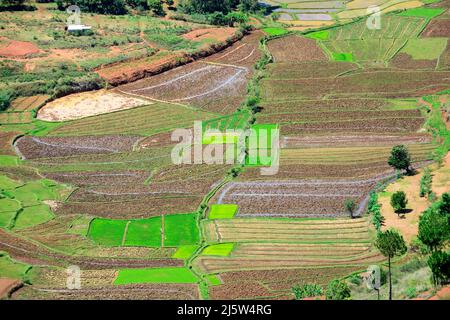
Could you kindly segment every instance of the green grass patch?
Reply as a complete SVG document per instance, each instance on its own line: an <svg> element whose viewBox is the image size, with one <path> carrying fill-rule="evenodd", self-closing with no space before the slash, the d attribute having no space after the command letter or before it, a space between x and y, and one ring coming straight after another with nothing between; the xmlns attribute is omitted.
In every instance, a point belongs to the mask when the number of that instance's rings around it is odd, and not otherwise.
<svg viewBox="0 0 450 320"><path fill-rule="evenodd" d="M208 282L211 286L221 285L222 283L222 282L218 276L213 274L214 275L206 275L206 277L205 277Z"/></svg>
<svg viewBox="0 0 450 320"><path fill-rule="evenodd" d="M225 257L230 255L234 248L234 243L222 243L224 244L219 244L211 245L207 247L203 250L202 255L211 256L220 256Z"/></svg>
<svg viewBox="0 0 450 320"><path fill-rule="evenodd" d="M181 259L185 260L190 258L194 253L198 247L195 245L186 245L178 248L176 252L172 255L172 258L177 259Z"/></svg>
<svg viewBox="0 0 450 320"><path fill-rule="evenodd" d="M100 245L109 246L121 246L126 226L128 222L127 220L118 220L95 218L91 223L89 230L88 236L95 242Z"/></svg>
<svg viewBox="0 0 450 320"><path fill-rule="evenodd" d="M394 111L409 110L414 110L418 109L417 104L417 100L414 99L410 100L393 99L389 101L389 105L385 108L388 110Z"/></svg>
<svg viewBox="0 0 450 320"><path fill-rule="evenodd" d="M13 167L18 166L19 162L19 158L18 157L5 155L0 155L0 167Z"/></svg>
<svg viewBox="0 0 450 320"><path fill-rule="evenodd" d="M182 268L175 268L170 267L166 268L155 268L133 269L124 269L120 270L118 275L114 282L115 285L137 284L146 283L197 283L197 279L189 269L181 267Z"/></svg>
<svg viewBox="0 0 450 320"><path fill-rule="evenodd" d="M151 218L131 221L128 228L125 241L125 245L128 246L143 247L141 246L150 247L161 247L161 233L162 221L161 217L153 217Z"/></svg>
<svg viewBox="0 0 450 320"><path fill-rule="evenodd" d="M0 176L0 189L8 190L17 188L23 185L23 184L13 180L5 176Z"/></svg>
<svg viewBox="0 0 450 320"><path fill-rule="evenodd" d="M185 245L190 245L197 244L199 240L199 232L196 221L196 214L180 214L176 215L166 215L164 218L164 247L177 247Z"/></svg>
<svg viewBox="0 0 450 320"><path fill-rule="evenodd" d="M332 55L333 60L336 61L353 62L354 62L354 58L352 53L337 53L333 52Z"/></svg>
<svg viewBox="0 0 450 320"><path fill-rule="evenodd" d="M412 17L417 17L429 19L433 19L433 18L442 14L445 10L446 9L440 8L414 8L403 11L397 15L401 16Z"/></svg>
<svg viewBox="0 0 450 320"><path fill-rule="evenodd" d="M10 257L6 252L1 252L0 250L0 277L10 278L15 279L19 279L23 280L26 276L27 271L31 268L31 266L15 261L12 259Z"/></svg>
<svg viewBox="0 0 450 320"><path fill-rule="evenodd" d="M14 229L23 229L44 223L53 219L54 215L47 204L40 204L38 205L24 208L18 215L14 225Z"/></svg>
<svg viewBox="0 0 450 320"><path fill-rule="evenodd" d="M0 227L3 228L7 228L11 225L12 219L16 216L17 212L16 211L13 211L9 212L0 212Z"/></svg>
<svg viewBox="0 0 450 320"><path fill-rule="evenodd" d="M284 35L290 32L286 30L286 29L278 27L267 27L269 28L264 28L263 31L270 36L279 36Z"/></svg>
<svg viewBox="0 0 450 320"><path fill-rule="evenodd" d="M238 205L232 204L212 204L211 207L209 215L209 219L231 219L234 217L238 210Z"/></svg>
<svg viewBox="0 0 450 320"><path fill-rule="evenodd" d="M408 54L415 60L434 60L439 58L446 48L448 40L445 38L419 38L417 39L410 39L407 43L405 47L400 51L407 54Z"/></svg>
<svg viewBox="0 0 450 320"><path fill-rule="evenodd" d="M272 135L274 135L279 128L279 124L260 124L252 126L252 133L248 141L248 155L246 156L245 163L246 166L256 167L263 166L271 166L273 161L272 148ZM255 134L256 140L254 137Z"/></svg>
<svg viewBox="0 0 450 320"><path fill-rule="evenodd" d="M330 33L328 30L323 30L321 31L313 32L306 35L307 38L318 40L328 40Z"/></svg>
<svg viewBox="0 0 450 320"><path fill-rule="evenodd" d="M13 211L15 212L21 208L20 202L16 200L12 199L4 198L5 199L0 199L0 213L4 212L8 212Z"/></svg>

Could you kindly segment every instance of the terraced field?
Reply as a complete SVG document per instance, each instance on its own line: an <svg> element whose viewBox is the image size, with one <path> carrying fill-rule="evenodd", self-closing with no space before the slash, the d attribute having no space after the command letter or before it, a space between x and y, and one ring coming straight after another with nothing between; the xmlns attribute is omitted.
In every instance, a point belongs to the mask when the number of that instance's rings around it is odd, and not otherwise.
<svg viewBox="0 0 450 320"><path fill-rule="evenodd" d="M368 265L384 263L385 259L373 245L375 231L366 211L370 193L382 183L393 181L400 175L386 163L393 146L401 144L409 149L413 168L419 168L439 158L449 148L437 94L449 89L448 14L436 4L416 10L402 10L423 6L421 1L380 0L368 1L384 10L381 30L369 30L366 25L367 1L319 1L276 0L267 2L280 19L260 17L263 31L256 30L207 57L183 55L168 42L164 50L146 57L101 68L97 73L118 87L64 98L75 103L65 105L55 96L39 95L15 99L11 107L0 115L0 272L5 264L15 278L30 282L11 298L24 299L293 299L292 286L311 282L325 287L332 280L365 270ZM277 172L269 176L261 174L261 164L208 164L201 162L174 164L174 146L181 141L172 137L175 128L191 133L195 121L201 122L203 133L209 130L280 129L280 160ZM188 141L181 155L224 153L217 142L202 136L200 140ZM82 271L82 289L68 291L66 267L78 265ZM207 34L219 30L227 35L235 32L233 28L209 28ZM195 23L192 37L203 38ZM252 150L247 143L245 153L248 161ZM351 211L344 204L351 200L355 205ZM424 95L433 95L434 100L424 99Z"/></svg>

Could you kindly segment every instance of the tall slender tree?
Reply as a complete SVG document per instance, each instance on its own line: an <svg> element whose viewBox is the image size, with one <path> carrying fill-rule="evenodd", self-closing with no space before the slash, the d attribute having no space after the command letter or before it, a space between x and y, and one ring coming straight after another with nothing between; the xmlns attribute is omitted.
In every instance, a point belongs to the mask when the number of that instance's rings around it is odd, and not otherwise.
<svg viewBox="0 0 450 320"><path fill-rule="evenodd" d="M391 259L396 256L400 256L406 253L407 249L405 242L402 236L397 231L393 230L388 230L384 232L379 232L376 240L375 245L378 249L384 256L388 258L389 280L389 300L392 300L392 282L391 263Z"/></svg>

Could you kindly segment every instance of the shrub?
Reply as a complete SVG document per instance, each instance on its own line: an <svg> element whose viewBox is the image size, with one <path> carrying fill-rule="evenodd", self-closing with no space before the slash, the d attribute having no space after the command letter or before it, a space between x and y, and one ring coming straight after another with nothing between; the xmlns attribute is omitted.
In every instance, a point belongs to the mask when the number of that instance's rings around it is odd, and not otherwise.
<svg viewBox="0 0 450 320"><path fill-rule="evenodd" d="M0 111L5 111L10 105L14 97L14 94L12 90L0 90Z"/></svg>
<svg viewBox="0 0 450 320"><path fill-rule="evenodd" d="M432 192L431 188L432 184L432 179L431 170L428 168L426 168L422 177L421 176L420 185L420 197L424 197L426 196L428 197Z"/></svg>
<svg viewBox="0 0 450 320"><path fill-rule="evenodd" d="M316 284L303 284L305 285L301 285L295 286L292 289L292 290L296 299L299 300L310 297L315 297L323 295L323 291L322 287Z"/></svg>
<svg viewBox="0 0 450 320"><path fill-rule="evenodd" d="M351 292L346 282L339 280L334 280L329 283L329 284L326 291L326 299L329 300L346 300L350 298L351 296Z"/></svg>
<svg viewBox="0 0 450 320"><path fill-rule="evenodd" d="M448 253L441 251L434 251L428 260L428 265L432 272L432 279L435 286L442 285L440 284L447 283L450 279L450 256Z"/></svg>
<svg viewBox="0 0 450 320"><path fill-rule="evenodd" d="M408 202L405 192L401 191L396 191L391 197L391 206L394 208L395 212L399 214L405 209Z"/></svg>
<svg viewBox="0 0 450 320"><path fill-rule="evenodd" d="M407 298L412 299L416 297L417 297L417 291L415 287L409 287L405 290L404 294L405 294Z"/></svg>

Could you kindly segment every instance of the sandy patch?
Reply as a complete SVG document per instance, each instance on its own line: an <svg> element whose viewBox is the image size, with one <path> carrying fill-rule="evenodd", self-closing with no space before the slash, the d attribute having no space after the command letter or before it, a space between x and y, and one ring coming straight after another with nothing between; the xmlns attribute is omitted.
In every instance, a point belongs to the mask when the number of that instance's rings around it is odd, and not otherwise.
<svg viewBox="0 0 450 320"><path fill-rule="evenodd" d="M0 278L0 299L8 297L8 296L12 290L16 288L22 284L20 280L5 278Z"/></svg>
<svg viewBox="0 0 450 320"><path fill-rule="evenodd" d="M214 28L198 29L190 32L183 35L183 38L194 41L212 40L219 41L226 41L229 37L233 36L237 29L228 27L226 28Z"/></svg>
<svg viewBox="0 0 450 320"><path fill-rule="evenodd" d="M146 100L127 96L112 91L100 90L99 91L74 94L52 101L39 110L37 118L46 121L67 121L117 111L152 104L152 103Z"/></svg>
<svg viewBox="0 0 450 320"><path fill-rule="evenodd" d="M25 42L13 40L9 40L9 43L5 46L0 48L0 56L9 57L23 57L28 55L35 54L40 52L39 48L34 44L29 42Z"/></svg>
<svg viewBox="0 0 450 320"><path fill-rule="evenodd" d="M385 218L385 229L394 228L400 231L403 235L406 241L409 242L418 234L418 222L421 215L431 204L427 199L419 197L420 189L420 180L424 171L420 169L416 175L404 177L386 188L386 193L380 194L379 201L382 206L382 213ZM439 168L435 165L431 166L433 178L432 190L439 196L450 189L450 154L447 156L443 166ZM412 211L399 217L394 211L390 203L391 194L397 191L405 191L408 201L407 209L411 209Z"/></svg>

